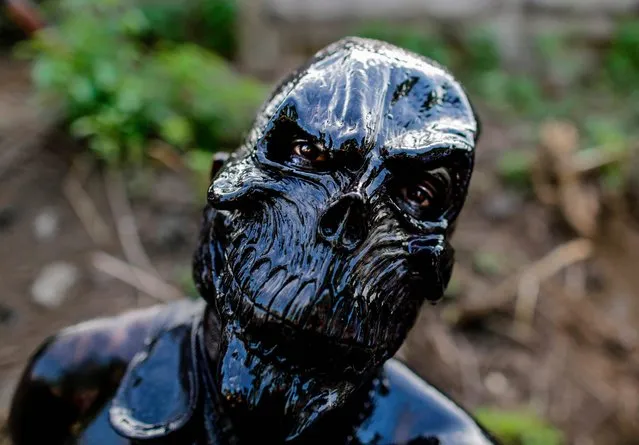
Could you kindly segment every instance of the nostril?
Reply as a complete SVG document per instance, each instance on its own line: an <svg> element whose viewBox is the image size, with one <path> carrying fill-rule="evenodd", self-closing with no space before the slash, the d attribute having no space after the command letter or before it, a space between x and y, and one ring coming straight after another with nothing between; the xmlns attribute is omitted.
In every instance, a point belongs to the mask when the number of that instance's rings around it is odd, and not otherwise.
<svg viewBox="0 0 639 445"><path fill-rule="evenodd" d="M350 249L356 248L362 242L366 235L366 207L363 198L358 193L352 193L344 196L329 206L321 217L319 227L319 232L322 237L333 244Z"/></svg>

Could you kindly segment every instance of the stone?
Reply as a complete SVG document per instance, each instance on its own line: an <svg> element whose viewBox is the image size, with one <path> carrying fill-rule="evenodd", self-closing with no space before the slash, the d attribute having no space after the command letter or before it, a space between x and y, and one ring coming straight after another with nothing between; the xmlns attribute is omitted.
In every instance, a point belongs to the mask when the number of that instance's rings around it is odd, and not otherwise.
<svg viewBox="0 0 639 445"><path fill-rule="evenodd" d="M523 202L522 197L516 193L509 191L504 191L488 195L484 200L483 205L483 213L491 219L498 221L503 221L517 214L521 209Z"/></svg>
<svg viewBox="0 0 639 445"><path fill-rule="evenodd" d="M36 238L41 241L45 241L53 239L58 231L59 227L59 215L57 211L53 209L45 209L37 215L33 222L33 227Z"/></svg>
<svg viewBox="0 0 639 445"><path fill-rule="evenodd" d="M71 264L60 261L49 264L43 268L33 283L31 290L33 301L40 305L50 309L58 307L68 296L71 289L78 280L80 275L77 267Z"/></svg>
<svg viewBox="0 0 639 445"><path fill-rule="evenodd" d="M500 396L504 394L509 390L510 386L508 379L502 373L498 372L491 372L484 378L484 384L487 390L491 393L496 396Z"/></svg>

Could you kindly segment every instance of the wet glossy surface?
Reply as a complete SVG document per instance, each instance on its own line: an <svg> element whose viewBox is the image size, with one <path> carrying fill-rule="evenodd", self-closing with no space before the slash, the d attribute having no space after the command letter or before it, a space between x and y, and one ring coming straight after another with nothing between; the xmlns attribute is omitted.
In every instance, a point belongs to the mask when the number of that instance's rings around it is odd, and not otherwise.
<svg viewBox="0 0 639 445"><path fill-rule="evenodd" d="M245 144L229 159L216 159L199 245L194 261L194 279L209 309L185 310L178 323L142 322L146 330L134 334L119 327L122 321L111 321L112 340L122 337L121 349L99 348L105 354L75 362L82 342L95 342L96 334L76 332L72 343L63 335L36 357L17 396L12 424L17 438L26 433L24 426L61 403L51 423L62 437L80 432L83 443L95 443L101 429L111 429L128 438L186 443L303 443L416 444L491 443L463 411L390 358L402 343L423 301L438 301L450 277L454 253L448 241L467 193L479 124L460 85L442 68L425 59L380 42L349 38L326 48L278 87L258 116ZM94 395L78 405L75 395L83 387L83 377ZM50 363L49 354L61 348L64 352L55 366Z"/></svg>

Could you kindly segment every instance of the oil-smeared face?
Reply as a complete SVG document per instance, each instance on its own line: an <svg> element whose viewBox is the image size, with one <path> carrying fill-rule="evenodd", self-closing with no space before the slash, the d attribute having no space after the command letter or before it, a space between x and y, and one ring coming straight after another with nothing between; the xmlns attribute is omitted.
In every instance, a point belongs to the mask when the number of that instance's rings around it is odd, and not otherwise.
<svg viewBox="0 0 639 445"><path fill-rule="evenodd" d="M283 427L296 435L325 410L340 404L361 378L395 353L408 332L424 299L439 300L452 272L453 253L448 240L466 195L478 129L477 119L460 85L445 70L418 56L381 42L349 38L330 46L280 86L261 112L243 148L222 167L211 186L201 245L196 260L196 280L204 297L214 300L225 328L220 374L222 391L230 401L251 409L280 398L296 424Z"/></svg>

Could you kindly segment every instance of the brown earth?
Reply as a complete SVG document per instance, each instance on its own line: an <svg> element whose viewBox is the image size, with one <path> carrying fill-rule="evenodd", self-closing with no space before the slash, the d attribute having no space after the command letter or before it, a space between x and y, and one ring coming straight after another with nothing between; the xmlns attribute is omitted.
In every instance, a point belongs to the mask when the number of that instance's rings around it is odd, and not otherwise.
<svg viewBox="0 0 639 445"><path fill-rule="evenodd" d="M495 164L500 152L525 145L533 149L534 131L524 124L485 119L485 129L469 199L454 240L459 259L448 299L437 308L426 307L401 354L416 370L469 407L494 406L510 409L528 407L566 431L569 444L639 444L639 360L637 352L639 311L638 234L614 218L601 225L591 247L590 240L566 246L540 264L535 263L557 247L577 237L555 210L539 203L533 195L504 187L495 177ZM78 156L82 148L51 125L52 119L32 105L26 67L0 58L0 328L0 423L6 415L11 389L31 351L47 336L65 326L94 317L109 315L158 301L94 267L92 254L100 250L125 260L115 221L123 215L113 211L106 189L114 186L111 180ZM163 280L176 286L185 285L198 226L199 206L188 175L158 168L127 176L126 185L143 247ZM79 268L80 277L60 306L48 310L33 302L30 286L45 265L62 260ZM78 180L106 226L106 241L89 234L96 222L82 222L73 206L82 206L66 187L70 177ZM41 240L34 234L34 220L44 211L57 216L57 231L50 240ZM543 267L559 270L549 278L542 277L537 300L520 277L542 275ZM88 166L83 174L72 166Z"/></svg>

